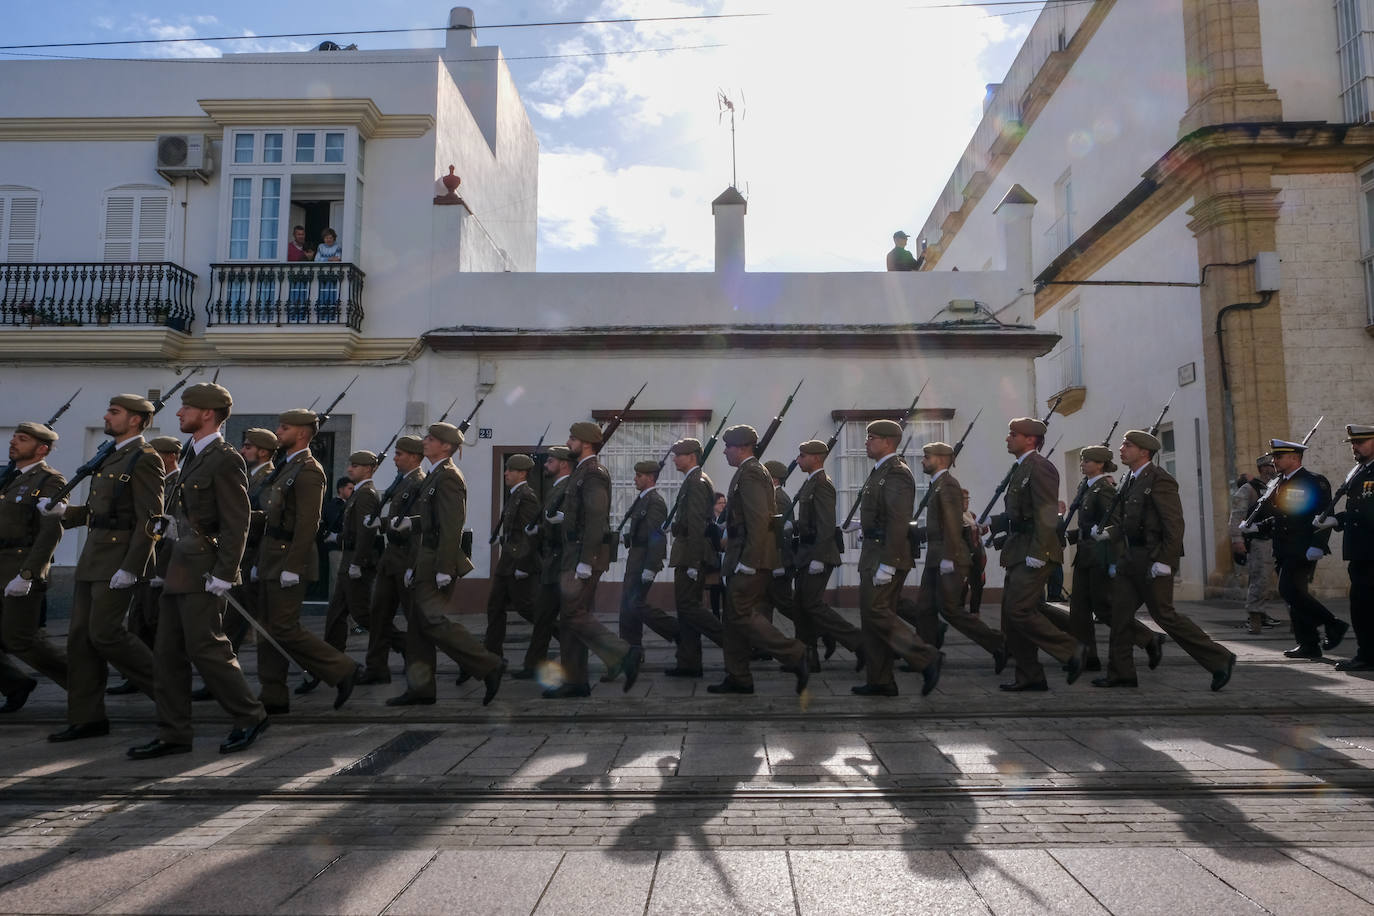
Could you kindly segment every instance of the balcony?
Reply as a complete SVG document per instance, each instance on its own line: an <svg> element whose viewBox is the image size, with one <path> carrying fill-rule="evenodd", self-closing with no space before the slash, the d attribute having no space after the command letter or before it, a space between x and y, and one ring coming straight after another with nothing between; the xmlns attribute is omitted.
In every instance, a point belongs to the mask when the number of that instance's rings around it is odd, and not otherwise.
<svg viewBox="0 0 1374 916"><path fill-rule="evenodd" d="M206 309L207 327L204 339L219 353L229 358L283 360L307 358L351 358L360 351L363 316L362 293L365 275L355 264L343 262L231 262L210 265L211 279Z"/></svg>

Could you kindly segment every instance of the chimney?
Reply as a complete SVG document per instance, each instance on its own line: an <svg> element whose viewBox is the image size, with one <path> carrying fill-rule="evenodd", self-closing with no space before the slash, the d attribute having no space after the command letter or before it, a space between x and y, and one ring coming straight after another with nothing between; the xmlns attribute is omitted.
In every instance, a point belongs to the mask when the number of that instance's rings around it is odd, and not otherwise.
<svg viewBox="0 0 1374 916"><path fill-rule="evenodd" d="M1021 290L1030 290L1032 286L1032 242L1031 221L1037 200L1019 184L1014 184L994 210L994 214L1001 225L1004 245L1004 268L1017 288Z"/></svg>
<svg viewBox="0 0 1374 916"><path fill-rule="evenodd" d="M745 269L745 244L744 217L747 211L747 202L737 189L731 185L711 203L715 222L715 272L743 273Z"/></svg>
<svg viewBox="0 0 1374 916"><path fill-rule="evenodd" d="M446 50L450 50L475 47L477 43L475 29L475 16L473 10L467 7L454 7L450 9L449 22L449 29L446 35Z"/></svg>

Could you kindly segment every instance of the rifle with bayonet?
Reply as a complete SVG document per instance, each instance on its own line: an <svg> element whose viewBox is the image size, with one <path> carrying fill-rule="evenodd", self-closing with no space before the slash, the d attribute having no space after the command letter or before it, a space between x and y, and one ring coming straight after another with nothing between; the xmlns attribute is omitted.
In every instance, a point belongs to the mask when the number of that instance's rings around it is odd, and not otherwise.
<svg viewBox="0 0 1374 916"><path fill-rule="evenodd" d="M1086 495L1088 487L1088 481L1085 477L1080 483L1075 496L1058 527L1058 532L1063 544L1067 530L1073 518L1079 510ZM1124 403L1122 410L1118 415L1101 444L1104 447L1110 447L1111 441L1115 431L1118 426L1126 408Z"/></svg>
<svg viewBox="0 0 1374 916"><path fill-rule="evenodd" d="M378 457L379 461L384 460L387 455L407 425L403 423L387 442L383 449L376 453Z"/></svg>
<svg viewBox="0 0 1374 916"><path fill-rule="evenodd" d="M266 489L284 472L290 447L283 445L278 448L273 457L274 466L272 471L262 483L259 492ZM318 414L315 426L316 433L326 425L333 411L346 395L349 390L359 377L355 375L353 379L347 384L322 413ZM314 404L318 403L319 397L315 398L308 410L313 409Z"/></svg>
<svg viewBox="0 0 1374 916"><path fill-rule="evenodd" d="M837 443L840 434L847 420L841 420L826 443L826 457L830 454ZM794 499L789 505L787 510L783 517L783 525L792 524L796 509L796 503ZM784 485L791 472L798 466L798 458L794 458L790 463L782 481Z"/></svg>
<svg viewBox="0 0 1374 916"><path fill-rule="evenodd" d="M929 377L916 395L898 422L900 427L904 430L908 424L910 419L915 413L920 399L929 382ZM849 527L861 505L863 496L867 489L868 481L866 480L843 523L840 527L841 532ZM901 451L905 452L906 446L903 446Z"/></svg>
<svg viewBox="0 0 1374 916"><path fill-rule="evenodd" d="M927 528L919 525L919 519L926 508L934 491L934 486L929 486L915 510L909 528L909 538L913 553L913 559L919 559L921 554L921 546L926 540ZM980 408L954 447L950 462L951 468L957 460L972 429L981 415L982 408Z"/></svg>
<svg viewBox="0 0 1374 916"><path fill-rule="evenodd" d="M1334 514L1335 508L1341 500L1349 491L1353 480L1360 472L1364 468L1365 464L1357 459L1357 463L1350 471L1327 505L1314 519L1314 527L1320 522L1324 522ZM1319 529L1331 526L1322 524Z"/></svg>
<svg viewBox="0 0 1374 916"><path fill-rule="evenodd" d="M1006 490L1014 473L1019 466L1019 462L1014 462L997 486L992 497L977 521L980 529L995 506L997 501ZM1061 394L1054 401L1041 421L1044 425L1048 426L1049 421L1063 399ZM999 545L992 539L988 542L997 549L1001 549Z"/></svg>
<svg viewBox="0 0 1374 916"><path fill-rule="evenodd" d="M630 534L624 532L625 527L633 515L639 496L638 491L611 537L610 546L610 562L616 562L618 558L618 551L622 541L627 549L631 546ZM665 452L658 463L658 472L660 473L672 453L671 445Z"/></svg>
<svg viewBox="0 0 1374 916"><path fill-rule="evenodd" d="M1284 479L1282 475L1278 475L1270 483L1253 510L1241 527L1243 528L1255 526L1262 511L1273 502L1277 489ZM1324 420L1324 414L1316 422L1300 442L1305 447Z"/></svg>
<svg viewBox="0 0 1374 916"><path fill-rule="evenodd" d="M1062 442L1063 436L1062 433L1056 440L1049 450L1042 456L1049 459L1057 449L1058 445Z"/></svg>
<svg viewBox="0 0 1374 916"><path fill-rule="evenodd" d="M790 408L796 395L804 381L804 377L787 398L782 408L772 420L768 428L755 446L754 454L761 462L763 455L779 428L783 419Z"/></svg>
<svg viewBox="0 0 1374 916"><path fill-rule="evenodd" d="M51 429L55 424L71 406L74 400L81 392L83 388L79 387L74 393L47 421L44 425ZM17 474L16 460L11 459L0 475L0 491L4 490L12 481Z"/></svg>
<svg viewBox="0 0 1374 916"><path fill-rule="evenodd" d="M499 514L493 525L493 529L489 538L489 545L494 545L500 537L502 520ZM529 453L531 458L537 461L536 457L540 452L544 440L551 426L550 422L540 437L533 451ZM509 492L507 492L507 499L509 496Z"/></svg>
<svg viewBox="0 0 1374 916"><path fill-rule="evenodd" d="M596 448L598 452L603 449L611 437L622 423L625 416L633 406L638 397L647 386L647 380L630 398L625 405L607 424L601 431L601 444ZM567 494L567 489L565 488L550 507L547 513L548 518L553 519L560 511ZM611 536L608 530L607 537Z"/></svg>
<svg viewBox="0 0 1374 916"><path fill-rule="evenodd" d="M699 471L703 468L722 432L737 402L732 402L704 447L697 466L693 471ZM691 478L690 472L680 485L674 501L661 527L661 531L668 532L672 522L682 502Z"/></svg>

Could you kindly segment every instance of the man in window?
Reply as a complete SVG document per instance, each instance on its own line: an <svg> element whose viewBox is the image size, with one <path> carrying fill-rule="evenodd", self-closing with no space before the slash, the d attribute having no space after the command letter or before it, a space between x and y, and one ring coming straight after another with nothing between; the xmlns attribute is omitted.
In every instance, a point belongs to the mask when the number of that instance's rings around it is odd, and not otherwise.
<svg viewBox="0 0 1374 916"><path fill-rule="evenodd" d="M292 237L287 249L287 260L291 262L313 260L306 252L306 231L304 226L298 225L293 228Z"/></svg>

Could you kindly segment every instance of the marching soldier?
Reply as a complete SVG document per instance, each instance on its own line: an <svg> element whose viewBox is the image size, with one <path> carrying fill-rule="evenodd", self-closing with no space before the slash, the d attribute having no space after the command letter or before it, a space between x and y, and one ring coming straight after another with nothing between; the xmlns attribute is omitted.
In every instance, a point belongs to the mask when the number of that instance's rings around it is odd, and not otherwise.
<svg viewBox="0 0 1374 916"><path fill-rule="evenodd" d="M559 583L563 540L559 526L552 523L550 516L556 512L554 507L562 505L572 468L571 452L564 446L556 445L548 447L544 463L545 477L553 482L547 489L541 511L535 526L525 529L528 536L537 537L537 549L539 582L534 604L535 614L531 639L522 668L510 676L516 679L532 679L537 676L539 666L547 660L550 642L556 634L561 602Z"/></svg>
<svg viewBox="0 0 1374 916"><path fill-rule="evenodd" d="M397 531L392 525L411 515L411 508L418 498L426 475L423 469L424 446L421 437L406 435L397 440L392 454L397 476L380 500L380 507L369 517L364 517L363 524L385 537L385 544L376 568L368 618L368 644L364 673L357 678L357 684L377 684L390 683L389 653L396 652L404 657L407 635L395 626L394 620L398 609L406 620L411 614L412 591L406 580L406 571L411 568L411 548L412 534L409 529Z"/></svg>
<svg viewBox="0 0 1374 916"><path fill-rule="evenodd" d="M1254 511L1266 487L1277 475L1273 457L1266 453L1256 460L1257 474L1237 487L1232 495L1229 525L1233 558L1236 564L1245 566L1247 574L1247 592L1246 597L1247 627L1251 634L1262 634L1266 619L1265 603L1274 571L1274 556L1270 539L1262 536L1247 536L1241 533L1240 528Z"/></svg>
<svg viewBox="0 0 1374 916"><path fill-rule="evenodd" d="M61 521L54 515L41 514L35 504L46 495L56 492L67 481L44 461L59 437L49 426L35 422L19 423L9 443L9 460L14 463L15 472L0 492L0 578L6 582L0 604L0 690L6 697L0 713L18 712L38 683L8 660L7 651L27 664L65 689L68 671L66 653L39 632L39 615L53 553L61 537Z"/></svg>
<svg viewBox="0 0 1374 916"><path fill-rule="evenodd" d="M954 457L954 448L942 441L923 445L922 469L931 479L925 537L928 544L928 552L919 587L913 623L923 640L936 645L941 616L951 625L992 655L995 673L1000 674L1007 662L1005 636L962 607L962 593L971 571L972 555L964 535L961 485L950 470Z"/></svg>
<svg viewBox="0 0 1374 916"><path fill-rule="evenodd" d="M641 460L634 465L635 485L639 493L628 511L629 524L623 540L628 550L623 585L618 634L632 646L642 646L643 629L646 625L665 640L675 643L680 630L677 618L647 603L648 591L657 575L663 568L667 552L667 540L662 528L667 516L667 505L656 487L660 471L659 462L652 460Z"/></svg>
<svg viewBox="0 0 1374 916"><path fill-rule="evenodd" d="M771 624L775 610L793 622L797 637L807 646L812 646L815 640L805 640L805 628L797 625L792 584L795 571L795 559L791 536L794 521L784 523L787 530L778 533L779 549L779 566L772 570L762 614ZM770 460L763 463L772 480L775 499L775 516L779 519L788 519L791 513L792 500L782 485L788 474L788 465L776 460Z"/></svg>
<svg viewBox="0 0 1374 916"><path fill-rule="evenodd" d="M323 469L310 451L310 444L318 429L318 416L311 410L296 408L280 414L276 436L287 456L266 480L259 494L264 530L255 567L249 575L260 583L266 630L303 670L337 689L333 708L341 708L351 695L358 666L349 657L306 630L299 620L307 584L318 577L318 554L315 543L327 480ZM262 701L269 715L290 712L287 686L288 660L275 647L258 643L258 673Z"/></svg>
<svg viewBox="0 0 1374 916"><path fill-rule="evenodd" d="M254 697L222 627L227 595L238 576L250 515L244 459L221 437L220 429L230 413L232 398L226 389L214 383L202 383L185 388L178 416L181 431L191 436L189 454L166 508L165 526L172 535L162 591L156 648L156 702L159 725L158 737L146 744L128 749L129 758L146 759L191 752L193 735L191 687L192 666L200 672L213 696L233 719L233 728L220 747L221 754L239 751L253 744L269 725L264 705Z"/></svg>
<svg viewBox="0 0 1374 916"><path fill-rule="evenodd" d="M527 454L514 454L507 458L503 478L507 493L500 520L500 554L493 574L487 606L487 627L483 642L487 650L502 658L508 610L513 610L524 620L534 623L534 576L538 571L535 537L526 533L526 529L537 524L540 511L539 499L528 482L528 474L534 467L533 459Z"/></svg>
<svg viewBox="0 0 1374 916"><path fill-rule="evenodd" d="M250 503L254 513L250 521L238 582L231 591L232 596L259 621L263 620L260 597L261 591L251 578L251 571L257 562L262 532L260 496L262 488L275 469L272 458L280 444L272 431L261 428L249 428L244 433L239 452L246 465ZM249 623L239 615L231 615L225 623L225 631L236 653L251 630ZM212 698L206 687L193 692L193 699L199 701Z"/></svg>
<svg viewBox="0 0 1374 916"><path fill-rule="evenodd" d="M1352 658L1337 663L1336 670L1349 671L1374 671L1374 425L1347 425L1346 430L1356 464L1347 475L1343 488L1346 498L1345 509L1337 514L1323 513L1313 521L1314 528L1325 529L1338 528L1343 530L1343 558L1347 561L1350 589L1351 622L1355 632L1358 650ZM1327 511L1335 513L1336 507L1333 503Z"/></svg>
<svg viewBox="0 0 1374 916"><path fill-rule="evenodd" d="M895 607L913 561L908 529L915 507L915 483L913 474L897 452L902 433L902 425L890 420L876 420L867 425L866 454L875 464L861 491L859 518L847 524L845 531L862 531L862 544L858 569L860 577L860 617L863 636L866 683L852 687L852 693L862 696L898 696L893 670L894 652L922 675L922 696L930 694L940 678L943 656L900 621Z"/></svg>
<svg viewBox="0 0 1374 916"><path fill-rule="evenodd" d="M624 672L626 693L637 680L643 650L610 633L593 615L593 602L597 584L609 565L609 514L611 483L609 474L595 455L603 439L598 424L581 420L571 425L567 446L575 464L560 511L549 520L559 522L564 539L559 583L561 592L560 623L560 647L565 682L544 692L546 699L590 696L587 669L588 650L594 651L602 660L612 680Z"/></svg>
<svg viewBox="0 0 1374 916"><path fill-rule="evenodd" d="M736 469L727 491L726 551L722 568L727 591L724 615L725 680L707 687L708 692L722 694L753 694L754 688L749 663L753 651L760 651L780 660L786 669L796 674L796 693L802 693L810 679L804 644L781 633L761 613L766 605L770 575L781 563L777 542L776 498L770 476L754 453L759 437L751 426L738 425L725 430L722 439L728 464Z"/></svg>
<svg viewBox="0 0 1374 916"><path fill-rule="evenodd" d="M1331 501L1331 488L1325 477L1313 473L1302 466L1306 445L1271 438L1271 454L1280 477L1275 487L1258 506L1254 522L1239 529L1243 535L1270 534L1278 572L1278 591L1288 606L1297 645L1283 653L1290 658L1320 659L1323 650L1335 649L1349 628L1310 593L1310 585L1318 561L1329 552L1330 529L1314 529L1313 520ZM1325 628L1325 639L1319 632L1320 626Z"/></svg>
<svg viewBox="0 0 1374 916"><path fill-rule="evenodd" d="M820 671L820 660L816 642L818 637L826 642L828 659L837 642L856 655L856 670L863 670L865 663L862 632L825 604L824 593L833 569L841 563L840 549L836 533L836 491L823 466L828 455L827 444L819 440L809 440L800 444L797 465L806 476L794 499L795 519L792 540L795 544L793 558L796 571L795 602L798 636L807 647L809 669Z"/></svg>
<svg viewBox="0 0 1374 916"><path fill-rule="evenodd" d="M971 570L961 600L961 604L966 603L970 613L976 615L980 614L982 593L986 582L987 551L983 539L985 529L978 524L976 515L970 509L970 498L968 490L964 489L962 493L963 519L964 536L971 549Z"/></svg>
<svg viewBox="0 0 1374 916"><path fill-rule="evenodd" d="M1193 621L1175 611L1173 603L1174 572L1183 553L1184 519L1176 480L1152 459L1162 446L1157 438L1144 430L1130 430L1125 434L1119 452L1123 464L1129 469L1104 526L1090 529L1092 538L1111 541L1115 566L1108 668L1105 676L1092 681L1097 687L1136 687L1137 681L1132 652L1132 634L1136 611L1143 602L1154 621L1201 666L1212 674L1211 689L1217 692L1229 682L1237 657L1205 634Z"/></svg>
<svg viewBox="0 0 1374 916"><path fill-rule="evenodd" d="M76 586L68 635L68 727L48 737L57 742L107 735L110 729L104 706L108 661L146 695L153 696L154 663L152 651L125 628L125 618L136 582L151 571L153 540L147 522L162 513L162 462L141 436L155 410L147 399L128 393L112 397L104 417L104 432L115 442L92 476L86 506L51 505L46 496L37 503L41 512L61 515L63 527L88 526L88 536L76 568Z"/></svg>
<svg viewBox="0 0 1374 916"><path fill-rule="evenodd" d="M350 619L366 625L370 620L370 604L381 543L376 529L364 523L376 516L380 506L380 497L372 481L381 458L370 451L360 449L349 456L346 476L354 486L344 508L339 535L340 558L338 576L328 610L324 634L325 642L342 652L346 649Z"/></svg>
<svg viewBox="0 0 1374 916"><path fill-rule="evenodd" d="M713 483L700 466L703 450L702 442L694 438L684 438L673 445L671 450L674 467L685 476L682 482L677 513L671 527L673 540L668 563L674 570L675 605L679 627L675 666L664 673L671 677L699 677L703 676L702 641L703 635L720 647L724 642L723 624L706 607L703 600L707 571L716 566L715 553L708 530L714 518L715 494Z"/></svg>
<svg viewBox="0 0 1374 916"><path fill-rule="evenodd" d="M482 678L485 688L482 705L488 705L498 692L504 668L502 657L486 650L466 628L446 616L453 583L474 568L462 547L462 535L466 517L466 482L453 460L464 440L462 432L452 424L438 422L431 424L423 441L424 456L432 465L409 515L392 520L391 529L396 532L417 531L419 543L413 554L413 565L406 571L406 581L413 589L406 648L407 690L387 700L387 706L428 705L436 701L436 649L442 649L466 674Z"/></svg>
<svg viewBox="0 0 1374 916"><path fill-rule="evenodd" d="M1068 684L1075 683L1083 669L1086 647L1054 625L1042 613L1041 606L1052 564L1062 564L1062 549L1058 537L1058 474L1053 464L1038 453L1046 431L1045 423L1035 418L1020 418L1010 421L1006 450L1018 459L1005 492L1005 512L993 517L992 531L1008 535L1000 551L1000 563L1006 571L1002 599L1002 622L1007 650L1016 663L1016 675L1013 683L999 685L1000 689L1011 692L1048 690L1048 685L1037 652L1041 648L1066 666Z"/></svg>

